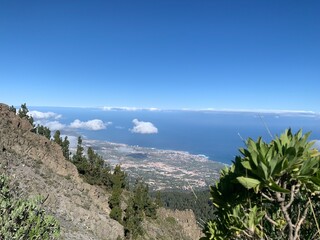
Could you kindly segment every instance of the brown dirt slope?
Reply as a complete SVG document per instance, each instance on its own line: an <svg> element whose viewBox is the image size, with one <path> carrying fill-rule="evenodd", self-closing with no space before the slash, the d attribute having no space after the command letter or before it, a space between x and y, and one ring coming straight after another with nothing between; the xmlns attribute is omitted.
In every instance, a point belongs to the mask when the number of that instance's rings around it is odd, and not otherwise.
<svg viewBox="0 0 320 240"><path fill-rule="evenodd" d="M66 161L62 154L60 147L56 144L43 137L30 132L32 126L27 120L21 119L12 112L10 112L8 106L4 104L0 104L0 158L1 170L6 172L9 176L13 184L17 185L19 189L26 196L31 196L40 195L48 197L44 204L47 211L56 217L59 221L61 225L62 239L116 239L118 236L123 237L123 227L117 222L109 218L108 195L101 189L83 182L79 176L75 167L72 163Z"/></svg>
<svg viewBox="0 0 320 240"><path fill-rule="evenodd" d="M164 240L194 240L199 239L202 235L201 229L199 227L196 222L196 218L192 210L185 210L183 211L166 209L164 208L160 208L157 213L158 217L156 220L152 220L148 222L144 222L144 227L146 230L146 235L140 239L149 240L149 239Z"/></svg>

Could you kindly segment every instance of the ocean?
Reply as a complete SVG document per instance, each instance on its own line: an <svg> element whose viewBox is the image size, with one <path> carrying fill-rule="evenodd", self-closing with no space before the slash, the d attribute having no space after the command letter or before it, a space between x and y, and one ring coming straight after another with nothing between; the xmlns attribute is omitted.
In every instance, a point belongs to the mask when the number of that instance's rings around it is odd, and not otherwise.
<svg viewBox="0 0 320 240"><path fill-rule="evenodd" d="M313 131L309 140L316 140L320 139L320 115L315 113L303 112L292 113L286 112L270 113L219 111L155 110L134 110L130 111L126 110L104 110L100 108L67 108L45 107L29 107L30 111L52 112L57 115L45 116L38 116L35 120L45 125L51 126L58 125L61 133L70 136L77 136L81 135L83 138L106 141L159 149L187 151L192 154L199 154L207 156L211 160L230 164L239 153L238 149L245 146L243 140L249 137L256 139L261 135L264 140L269 142L271 139L270 132L272 136L280 135L285 129L290 127L294 132L303 129L303 132ZM137 131L133 131L135 125L134 120L136 118L136 123L149 122L157 132L152 134L142 134ZM94 119L98 119L104 122L107 128L99 130L91 130L85 126L81 126L81 124ZM75 128L69 126L76 119L80 120L79 126Z"/></svg>

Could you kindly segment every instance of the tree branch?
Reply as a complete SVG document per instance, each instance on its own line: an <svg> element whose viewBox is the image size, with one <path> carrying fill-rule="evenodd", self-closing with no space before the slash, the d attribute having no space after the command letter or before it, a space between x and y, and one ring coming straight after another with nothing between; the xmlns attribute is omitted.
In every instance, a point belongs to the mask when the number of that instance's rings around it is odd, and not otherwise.
<svg viewBox="0 0 320 240"><path fill-rule="evenodd" d="M276 198L278 203L281 203L285 201L286 200L282 197L281 197L280 193L276 192L275 195Z"/></svg>
<svg viewBox="0 0 320 240"><path fill-rule="evenodd" d="M294 200L294 197L295 195L299 190L300 185L298 183L297 185L293 185L291 186L290 199L286 206L284 207L287 209L290 207Z"/></svg>
<svg viewBox="0 0 320 240"><path fill-rule="evenodd" d="M302 215L302 216L299 221L298 220L295 226L295 230L294 237L293 239L295 240L299 238L299 235L298 235L302 224L306 218L307 216L310 203L309 201L306 206Z"/></svg>
<svg viewBox="0 0 320 240"><path fill-rule="evenodd" d="M49 194L47 194L46 198L42 200L41 204L43 205L49 197Z"/></svg>
<svg viewBox="0 0 320 240"><path fill-rule="evenodd" d="M278 225L272 218L271 220L271 216L270 218L268 214L265 214L265 216L266 220L267 220L272 224L276 226Z"/></svg>
<svg viewBox="0 0 320 240"><path fill-rule="evenodd" d="M314 211L313 205L311 201L310 197L308 197L308 201L310 205L311 211L314 218L315 223L317 228L317 232L316 235L319 234L320 236L320 228L318 223L317 218Z"/></svg>
<svg viewBox="0 0 320 240"><path fill-rule="evenodd" d="M262 192L261 191L262 196L271 202L274 202L276 200L271 197Z"/></svg>
<svg viewBox="0 0 320 240"><path fill-rule="evenodd" d="M293 240L293 232L294 226L292 222L288 212L286 208L285 207L285 202L284 204L285 199L280 196L280 193L275 193L275 195L280 206L280 207L285 219L286 220L289 227L289 240Z"/></svg>

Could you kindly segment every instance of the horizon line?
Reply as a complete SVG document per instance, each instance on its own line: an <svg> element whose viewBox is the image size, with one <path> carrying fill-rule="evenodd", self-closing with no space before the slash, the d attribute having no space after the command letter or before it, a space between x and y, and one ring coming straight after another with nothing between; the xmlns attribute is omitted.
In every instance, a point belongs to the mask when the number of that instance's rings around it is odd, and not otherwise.
<svg viewBox="0 0 320 240"><path fill-rule="evenodd" d="M195 112L220 112L251 113L284 114L306 114L319 115L320 113L315 111L309 110L299 110L277 109L255 109L233 108L167 108L145 107L130 107L122 106L124 107L101 106L90 106L92 107L86 106L42 106L32 105L31 107L54 108L67 108L96 109L100 109L103 111L151 111L155 112L159 111L183 111L188 112L186 111Z"/></svg>

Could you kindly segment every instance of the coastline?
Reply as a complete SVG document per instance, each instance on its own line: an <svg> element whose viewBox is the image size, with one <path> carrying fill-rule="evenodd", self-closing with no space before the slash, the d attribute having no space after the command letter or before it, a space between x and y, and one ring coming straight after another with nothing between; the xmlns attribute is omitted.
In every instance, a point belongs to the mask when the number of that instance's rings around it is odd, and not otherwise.
<svg viewBox="0 0 320 240"><path fill-rule="evenodd" d="M187 191L193 189L208 189L210 185L214 184L219 177L219 173L221 168L225 167L225 164L211 160L206 156L202 154L195 155L185 151L169 150L165 150L153 148L141 147L137 145L133 146L121 143L115 143L101 140L83 139L83 146L86 148L91 147L104 158L103 159L113 167L118 164L120 164L122 168L130 177L129 181L133 181L137 178L142 178L149 186L152 191L165 190L170 190ZM76 149L70 149L73 151Z"/></svg>

